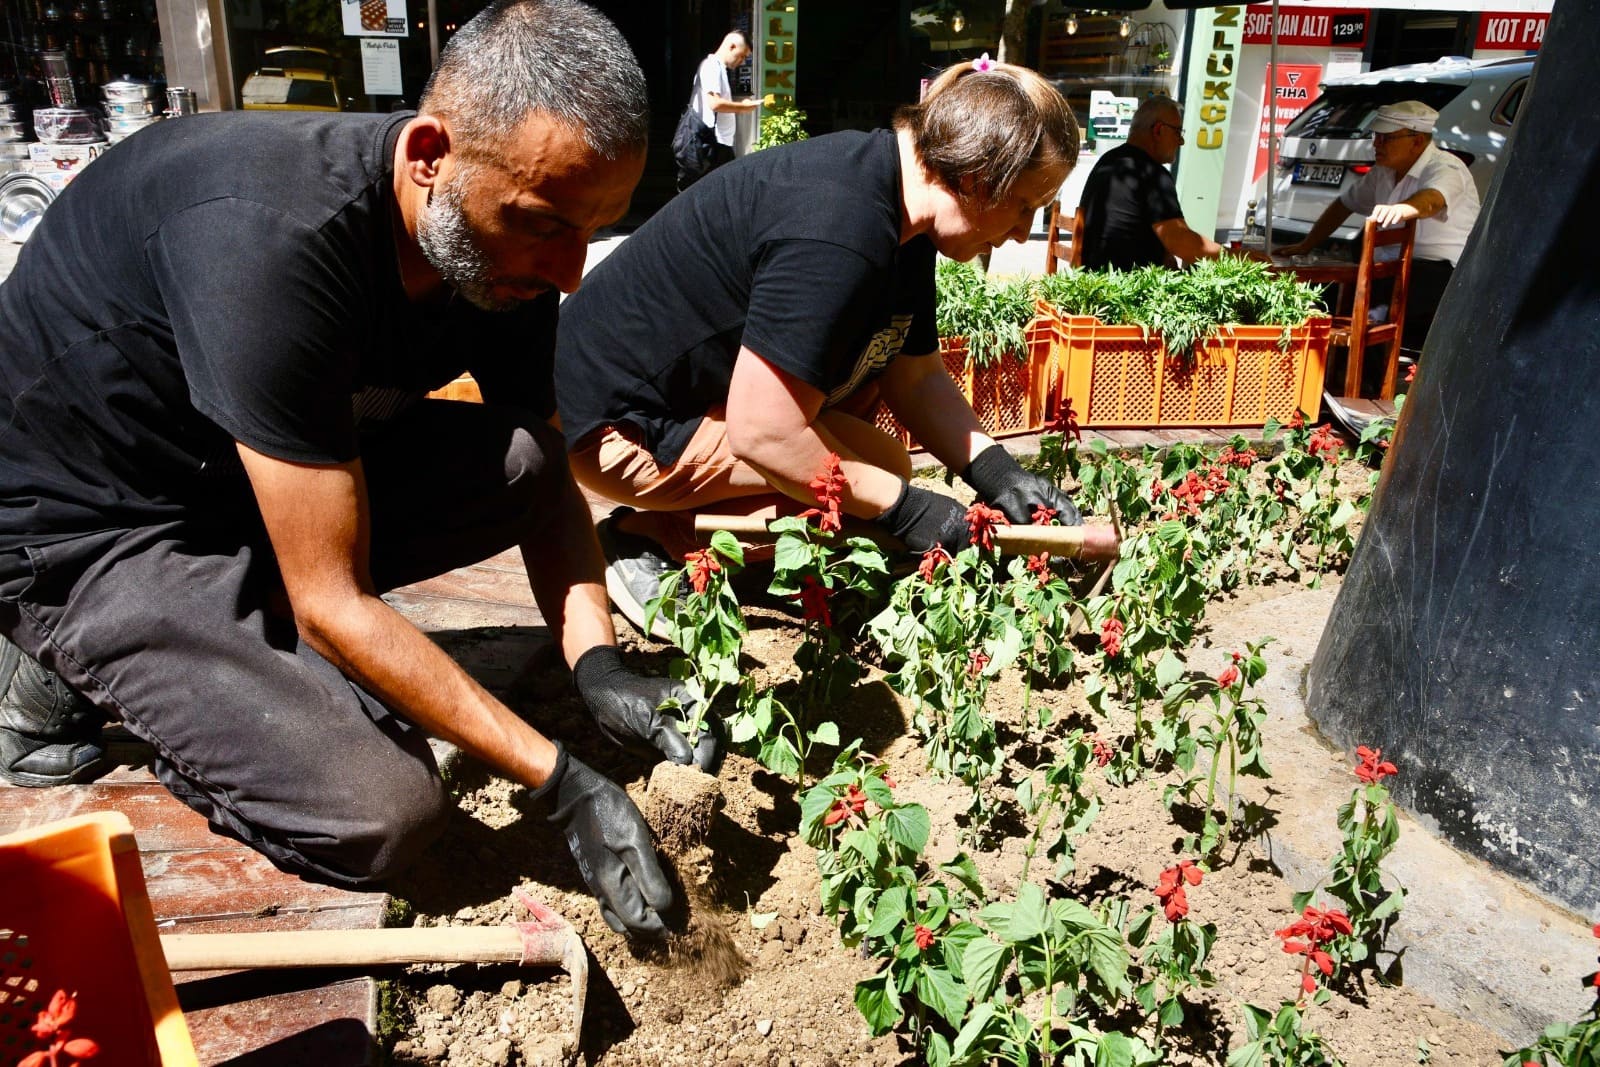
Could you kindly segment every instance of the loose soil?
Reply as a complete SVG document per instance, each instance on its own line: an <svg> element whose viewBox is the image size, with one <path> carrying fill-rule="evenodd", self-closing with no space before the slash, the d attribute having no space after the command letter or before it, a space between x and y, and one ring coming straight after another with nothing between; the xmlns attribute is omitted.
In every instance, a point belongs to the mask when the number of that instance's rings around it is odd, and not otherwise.
<svg viewBox="0 0 1600 1067"><path fill-rule="evenodd" d="M732 753L716 781L680 768L655 769L647 755L621 751L594 730L562 670L546 658L520 680L507 700L543 731L564 739L573 753L626 787L655 830L687 901L664 944L636 944L606 928L560 837L514 787L462 758L447 773L461 804L450 833L394 891L409 903L417 925L500 924L523 920L511 890L520 885L573 922L592 954L582 1045L571 1042L571 982L558 972L502 967L413 968L388 988L385 1008L394 1063L447 1065L702 1064L831 1067L913 1064L916 1055L897 1035L873 1038L853 1005L853 986L880 965L840 946L832 922L819 914L814 852L797 838L799 807L792 785ZM1273 932L1289 923L1291 886L1273 864L1269 834L1240 841L1190 894L1191 918L1218 924L1213 988L1190 994L1186 1024L1166 1041L1167 1063L1219 1065L1242 1039L1240 1003L1273 1008L1297 989L1299 958L1283 954ZM1311 1011L1309 1022L1349 1067L1499 1064L1503 1041L1479 1024L1439 1009L1417 990L1368 980L1340 984L1328 1006ZM1014 894L1022 865L1022 823L1013 817L997 845L978 851L960 839L958 816L968 804L962 787L934 779L910 730L908 709L874 674L851 706L836 710L842 733L888 761L900 798L927 805L935 831L927 854L936 862L966 848L997 898ZM1175 861L1184 826L1160 803L1164 777L1123 788L1097 783L1104 809L1080 844L1075 870L1056 890L1087 901L1117 894L1144 908L1161 869ZM1214 673L1243 638L1305 629L1303 585L1284 579L1213 604L1190 666ZM795 620L779 609L752 607L746 669L765 683L789 678L799 632ZM1324 799L1297 799L1297 775L1269 752L1277 777L1240 784L1245 800L1263 807L1266 823L1334 822ZM1011 753L1005 775L1012 783L1038 762L1020 678L1005 678L991 691L990 705ZM628 661L641 671L664 672L669 656L662 646L637 642L619 619ZM1034 692L1059 717L1087 716L1080 693ZM1302 737L1301 742L1336 773L1342 757ZM1351 465L1347 480L1365 482L1367 472ZM1042 858L1031 869L1034 880L1050 872ZM1234 618L1247 619L1252 633L1237 634ZM1269 653L1272 671L1291 669Z"/></svg>

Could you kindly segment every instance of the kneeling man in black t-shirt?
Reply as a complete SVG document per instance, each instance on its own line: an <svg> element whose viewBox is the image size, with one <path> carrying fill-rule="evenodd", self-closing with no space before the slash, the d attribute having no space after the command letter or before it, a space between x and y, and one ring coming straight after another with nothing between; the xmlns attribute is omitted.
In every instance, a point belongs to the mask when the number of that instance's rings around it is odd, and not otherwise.
<svg viewBox="0 0 1600 1067"><path fill-rule="evenodd" d="M519 545L536 598L602 731L651 743L682 764L698 756L657 709L672 683L634 676L619 663L592 520L548 425L558 292L577 288L591 234L623 216L642 170L648 118L643 75L614 25L576 0L497 0L455 34L413 115L202 115L161 123L118 145L73 182L47 212L0 291L0 776L31 787L91 778L103 768L99 722L115 718L155 748L155 773L184 802L285 867L346 885L380 880L416 856L444 828L449 800L424 734L444 738L551 802L555 821L613 929L657 933L672 897L639 814L624 792L508 710L378 594ZM421 399L466 368L478 379L485 405Z"/></svg>
<svg viewBox="0 0 1600 1067"><path fill-rule="evenodd" d="M1053 200L1077 157L1079 129L1056 89L1029 70L984 60L945 71L921 104L901 110L891 130L839 133L759 152L718 169L670 203L599 265L563 309L557 355L557 399L576 477L587 487L626 506L600 525L608 591L617 607L642 630L661 577L694 545L693 522L698 509L765 517L814 503L809 483L836 452L847 480L842 512L882 524L917 552L968 544L965 510L953 498L912 486L906 448L870 421L880 397L918 441L1015 523L1030 523L1041 505L1067 523L1081 521L1069 497L1020 465L989 437L940 360L934 317L934 255L967 260L1011 239L1026 240L1036 211Z"/></svg>

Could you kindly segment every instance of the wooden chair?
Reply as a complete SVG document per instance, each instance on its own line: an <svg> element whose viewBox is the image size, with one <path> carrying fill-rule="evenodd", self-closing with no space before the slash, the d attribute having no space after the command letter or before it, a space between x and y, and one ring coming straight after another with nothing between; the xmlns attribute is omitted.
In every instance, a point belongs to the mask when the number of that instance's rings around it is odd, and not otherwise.
<svg viewBox="0 0 1600 1067"><path fill-rule="evenodd" d="M1061 203L1059 198L1053 202L1050 214L1046 252L1046 274L1055 274L1061 261L1074 268L1081 266L1083 231L1082 212L1074 208L1069 217L1063 221Z"/></svg>
<svg viewBox="0 0 1600 1067"><path fill-rule="evenodd" d="M1370 218L1364 228L1362 250L1353 294L1351 312L1348 316L1335 316L1330 333L1330 347L1344 347L1348 352L1344 396L1358 398L1367 351L1373 346L1388 345L1388 355L1379 396L1386 401L1392 399L1396 389L1398 365L1408 294L1416 223L1414 219L1398 227L1383 230ZM1388 300L1389 310L1386 322L1368 323L1369 311L1372 305L1373 283L1385 279L1393 280ZM1398 253L1378 259L1379 249L1396 248Z"/></svg>

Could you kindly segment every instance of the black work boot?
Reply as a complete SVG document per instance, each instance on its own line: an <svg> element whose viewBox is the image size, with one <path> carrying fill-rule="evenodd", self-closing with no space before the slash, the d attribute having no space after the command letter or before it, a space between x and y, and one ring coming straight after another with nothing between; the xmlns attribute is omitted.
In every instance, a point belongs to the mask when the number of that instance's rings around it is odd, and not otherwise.
<svg viewBox="0 0 1600 1067"><path fill-rule="evenodd" d="M106 717L53 673L44 668L5 638L0 636L0 778L18 786L43 787L94 780L109 768L99 736Z"/></svg>

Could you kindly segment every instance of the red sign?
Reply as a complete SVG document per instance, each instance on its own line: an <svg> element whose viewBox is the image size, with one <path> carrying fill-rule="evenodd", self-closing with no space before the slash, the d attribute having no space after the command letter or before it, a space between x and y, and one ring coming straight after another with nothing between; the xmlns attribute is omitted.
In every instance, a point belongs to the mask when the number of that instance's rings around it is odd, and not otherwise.
<svg viewBox="0 0 1600 1067"><path fill-rule="evenodd" d="M1370 16L1365 9L1318 9L1280 10L1278 18L1278 41L1280 45L1360 48L1365 45ZM1267 5L1247 6L1243 42L1247 45L1266 45L1271 43L1272 35L1271 7Z"/></svg>
<svg viewBox="0 0 1600 1067"><path fill-rule="evenodd" d="M1280 137L1288 124L1305 109L1318 94L1322 65L1280 64L1277 69L1277 82L1275 90L1277 104L1275 136ZM1272 117L1265 83L1258 139L1258 146L1252 182L1258 182L1268 167L1268 124ZM1267 79L1272 76L1269 68Z"/></svg>
<svg viewBox="0 0 1600 1067"><path fill-rule="evenodd" d="M1496 50L1529 51L1537 50L1542 43L1550 14L1483 12L1480 18L1475 50Z"/></svg>

